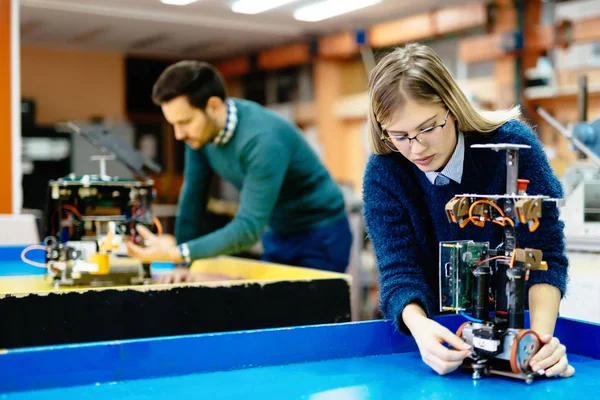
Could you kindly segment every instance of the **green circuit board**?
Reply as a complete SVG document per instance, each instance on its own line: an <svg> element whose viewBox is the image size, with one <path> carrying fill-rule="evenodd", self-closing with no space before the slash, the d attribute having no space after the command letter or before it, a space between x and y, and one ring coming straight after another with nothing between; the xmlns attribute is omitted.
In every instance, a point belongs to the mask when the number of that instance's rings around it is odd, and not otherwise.
<svg viewBox="0 0 600 400"><path fill-rule="evenodd" d="M470 310L473 305L473 301L474 279L473 270L477 265L481 258L482 252L489 250L489 243L485 242L461 241L447 241L439 243L439 304L441 312L453 311L457 313Z"/></svg>

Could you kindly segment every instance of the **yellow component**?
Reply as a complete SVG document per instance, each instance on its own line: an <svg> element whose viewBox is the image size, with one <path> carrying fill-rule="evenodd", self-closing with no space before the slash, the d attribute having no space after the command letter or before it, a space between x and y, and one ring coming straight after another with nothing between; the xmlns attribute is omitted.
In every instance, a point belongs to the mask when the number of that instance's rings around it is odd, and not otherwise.
<svg viewBox="0 0 600 400"><path fill-rule="evenodd" d="M514 260L523 263L526 270L547 270L548 268L547 263L542 260L543 255L542 251L537 249L526 248L524 249L515 249L513 253Z"/></svg>
<svg viewBox="0 0 600 400"><path fill-rule="evenodd" d="M539 219L542 215L542 200L538 198L534 198L530 199L523 199L516 202L515 207L519 221L520 223L527 224L531 232L535 231L539 225Z"/></svg>
<svg viewBox="0 0 600 400"><path fill-rule="evenodd" d="M469 209L470 205L470 199L466 198L455 197L446 204L445 208L448 220L451 223L459 223L462 229L468 222L465 218L468 214Z"/></svg>
<svg viewBox="0 0 600 400"><path fill-rule="evenodd" d="M110 272L109 261L109 255L101 253L95 253L90 256L90 263L97 264L98 266L98 272L90 272L90 274L95 275L105 275Z"/></svg>
<svg viewBox="0 0 600 400"><path fill-rule="evenodd" d="M485 219L490 219L490 214L491 206L486 202L481 201L477 201L473 206L472 211L472 216L481 217Z"/></svg>
<svg viewBox="0 0 600 400"><path fill-rule="evenodd" d="M446 248L458 248L461 247L457 244L443 243L442 246Z"/></svg>

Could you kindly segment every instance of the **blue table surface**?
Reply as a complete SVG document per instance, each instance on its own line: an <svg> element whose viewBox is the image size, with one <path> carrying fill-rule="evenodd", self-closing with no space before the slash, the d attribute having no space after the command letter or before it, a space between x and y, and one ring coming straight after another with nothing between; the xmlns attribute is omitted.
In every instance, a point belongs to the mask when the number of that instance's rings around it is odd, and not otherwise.
<svg viewBox="0 0 600 400"><path fill-rule="evenodd" d="M0 350L0 399L151 399L188 397L266 399L398 399L455 399L459 398L504 399L516 396L532 399L596 397L600 390L600 325L559 318L555 334L567 347L571 364L577 369L573 378L539 379L529 386L520 380L493 376L474 382L468 374L458 371L446 376L439 376L423 363L413 340L396 332L390 321L381 321L182 336L19 349ZM0 249L0 276L43 274L45 269L28 266L20 261L20 247ZM438 317L442 324L454 332L464 319L458 316ZM173 265L155 265L167 269Z"/></svg>
<svg viewBox="0 0 600 400"><path fill-rule="evenodd" d="M586 394L597 394L600 387L600 361L582 357L573 357L571 361L577 371L575 376L568 379L556 378L539 380L528 386L523 381L496 377L473 381L469 375L459 371L445 376L438 376L423 363L416 351L398 354L363 357L229 371L117 382L100 383L91 385L0 395L0 399L60 399L64 400L88 398L101 399L133 399L194 398L202 397L224 399L311 399L315 400L336 399L455 399L460 398L501 399L520 398L545 400L559 398L568 394L577 398Z"/></svg>
<svg viewBox="0 0 600 400"><path fill-rule="evenodd" d="M76 399L83 398L112 399L141 399L178 398L201 395L210 398L282 399L314 399L431 398L435 399L458 398L506 399L516 396L532 399L596 396L600 387L600 325L558 318L556 332L568 349L570 361L577 371L573 378L538 379L528 386L525 381L495 376L473 381L470 375L460 371L441 377L422 362L413 339L399 334L389 321L377 321L184 336L18 349L9 349L0 355L0 399ZM464 320L457 316L444 316L437 320L454 331Z"/></svg>
<svg viewBox="0 0 600 400"><path fill-rule="evenodd" d="M21 254L26 246L0 246L0 277L42 275L47 274L47 269L45 268L34 266L26 263L21 260ZM25 255L29 260L40 263L45 263L45 252L41 250L32 250ZM174 269L174 263L166 262L153 262L152 267L153 271L161 272L162 271Z"/></svg>

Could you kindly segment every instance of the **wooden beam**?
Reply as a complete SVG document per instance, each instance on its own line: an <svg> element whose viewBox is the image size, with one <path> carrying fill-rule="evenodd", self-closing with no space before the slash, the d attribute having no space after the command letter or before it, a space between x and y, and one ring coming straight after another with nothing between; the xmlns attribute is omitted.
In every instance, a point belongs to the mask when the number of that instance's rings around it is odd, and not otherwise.
<svg viewBox="0 0 600 400"><path fill-rule="evenodd" d="M311 59L308 43L298 43L290 45L276 48L259 53L258 60L258 67L264 69L275 69L282 68L294 65L299 65L308 63Z"/></svg>
<svg viewBox="0 0 600 400"><path fill-rule="evenodd" d="M530 51L540 53L549 50L555 46L554 39L554 31L552 25L538 25L526 30L524 40L525 38L525 48L528 52Z"/></svg>
<svg viewBox="0 0 600 400"><path fill-rule="evenodd" d="M466 30L485 25L488 19L487 14L487 8L485 4L468 4L463 6L434 10L428 13L412 16L389 22L378 24L370 28L368 32L368 39L371 47L383 47L397 45L413 41L437 37L438 36Z"/></svg>
<svg viewBox="0 0 600 400"><path fill-rule="evenodd" d="M600 39L600 17L596 17L594 18L584 19L573 21L573 26L572 39L573 43L581 43L599 41Z"/></svg>
<svg viewBox="0 0 600 400"><path fill-rule="evenodd" d="M537 53L557 47L566 47L575 44L594 42L600 40L600 17L569 21L561 21L553 25L529 26L524 35L524 45L525 53ZM516 31L503 29L498 32L473 38L462 39L459 44L459 58L466 63L471 63L494 60L504 56L516 53L511 47L510 35L517 35ZM531 68L531 61L528 61L526 66Z"/></svg>
<svg viewBox="0 0 600 400"><path fill-rule="evenodd" d="M344 32L339 34L329 36L321 38L318 42L318 55L322 58L349 58L359 53L359 48L354 35L350 32Z"/></svg>
<svg viewBox="0 0 600 400"><path fill-rule="evenodd" d="M375 48L391 46L432 37L435 35L434 23L431 14L422 14L405 18L395 21L379 24L372 27L368 30L368 38L370 46Z"/></svg>
<svg viewBox="0 0 600 400"><path fill-rule="evenodd" d="M448 8L433 11L433 17L435 32L438 36L474 28L486 25L488 21L486 4L482 3L476 4L468 4L460 7Z"/></svg>
<svg viewBox="0 0 600 400"><path fill-rule="evenodd" d="M507 36L512 33L505 33L501 32L464 39L459 41L459 59L467 64L472 63L482 62L495 60L506 55L512 53L503 49L503 43L507 41Z"/></svg>
<svg viewBox="0 0 600 400"><path fill-rule="evenodd" d="M457 7L434 10L430 12L393 21L375 25L367 30L367 44L371 47L383 47L402 44L412 41L431 38L441 35L458 32L485 25L488 21L487 7L485 3L477 3ZM258 67L264 69L274 69L309 62L311 57L308 44L299 43L265 51L259 54L258 61ZM318 53L319 58L328 59L348 59L358 54L360 50L355 37L355 33L350 30L318 39ZM225 77L238 76L247 73L251 68L248 58L241 57L236 59L226 60L216 65Z"/></svg>
<svg viewBox="0 0 600 400"><path fill-rule="evenodd" d="M0 140L3 144L0 147L0 182L2 182L2 194L0 197L0 214L11 214L13 211L12 196L12 177L12 153L11 94L11 23L19 23L11 20L11 0L0 0Z"/></svg>
<svg viewBox="0 0 600 400"><path fill-rule="evenodd" d="M217 63L215 67L216 67L224 78L229 78L244 75L250 72L251 68L250 62L247 57L238 57Z"/></svg>

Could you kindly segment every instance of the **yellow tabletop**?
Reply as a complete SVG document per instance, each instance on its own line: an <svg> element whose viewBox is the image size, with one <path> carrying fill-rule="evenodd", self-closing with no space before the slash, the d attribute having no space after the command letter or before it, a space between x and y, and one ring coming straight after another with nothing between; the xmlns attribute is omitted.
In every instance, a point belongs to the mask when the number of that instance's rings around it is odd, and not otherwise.
<svg viewBox="0 0 600 400"><path fill-rule="evenodd" d="M217 276L216 280L211 280L196 282L187 282L175 284L156 284L89 287L61 287L55 288L51 278L45 275L32 275L0 277L0 298L7 296L22 296L34 293L38 294L64 292L79 292L93 290L136 290L140 291L163 290L184 286L203 286L214 287L256 283L263 284L281 281L304 281L328 279L343 279L351 286L351 276L347 274L337 273L305 268L270 263L234 257L223 256L214 258L199 260L193 263L191 267L191 271ZM168 270L161 270L157 273L166 273Z"/></svg>

